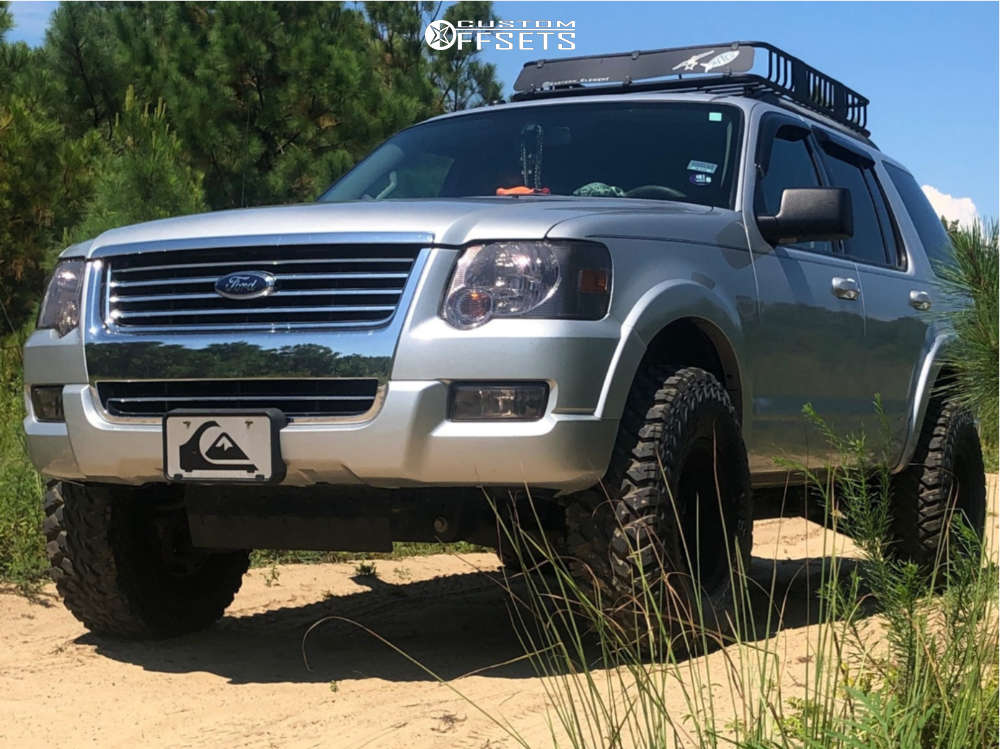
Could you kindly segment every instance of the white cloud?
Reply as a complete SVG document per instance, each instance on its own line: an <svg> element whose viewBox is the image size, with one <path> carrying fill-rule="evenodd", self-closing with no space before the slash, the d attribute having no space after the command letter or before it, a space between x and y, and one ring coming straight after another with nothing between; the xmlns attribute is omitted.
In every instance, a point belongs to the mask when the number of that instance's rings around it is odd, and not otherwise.
<svg viewBox="0 0 1000 749"><path fill-rule="evenodd" d="M944 193L929 185L923 185L922 190L939 216L943 216L950 222L957 220L961 226L970 226L980 221L977 209L972 199L967 197L957 197Z"/></svg>

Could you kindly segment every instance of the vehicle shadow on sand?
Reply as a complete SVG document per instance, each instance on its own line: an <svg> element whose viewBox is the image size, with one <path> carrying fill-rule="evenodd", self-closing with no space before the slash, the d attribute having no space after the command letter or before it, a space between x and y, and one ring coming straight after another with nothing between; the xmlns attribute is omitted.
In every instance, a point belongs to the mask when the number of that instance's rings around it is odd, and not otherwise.
<svg viewBox="0 0 1000 749"><path fill-rule="evenodd" d="M207 632L155 642L116 641L86 633L75 642L93 646L100 655L155 671L173 673L200 671L214 673L234 683L321 682L374 678L396 681L433 681L433 677L378 638L382 637L445 680L472 673L507 678L531 678L536 675L524 655L511 622L509 584L514 593L523 595L523 584L514 579L507 583L499 572L472 572L395 585L377 578L354 578L369 590L242 616L227 616ZM759 639L816 622L820 607L818 595L823 557L777 560L754 557L751 564L751 603ZM326 617L334 617L313 628L304 645L310 668L303 662L303 637L308 629Z"/></svg>

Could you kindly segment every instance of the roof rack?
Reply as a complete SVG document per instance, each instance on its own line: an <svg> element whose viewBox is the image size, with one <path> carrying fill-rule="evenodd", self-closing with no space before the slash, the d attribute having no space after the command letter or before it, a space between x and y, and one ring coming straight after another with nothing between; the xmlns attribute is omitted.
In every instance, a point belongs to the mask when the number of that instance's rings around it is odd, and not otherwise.
<svg viewBox="0 0 1000 749"><path fill-rule="evenodd" d="M761 97L769 95L792 102L835 121L867 138L867 98L795 57L768 43L755 40L712 45L540 60L526 63L514 85L514 101L540 98L643 91L705 91ZM753 73L755 51L761 51L767 58L766 72Z"/></svg>

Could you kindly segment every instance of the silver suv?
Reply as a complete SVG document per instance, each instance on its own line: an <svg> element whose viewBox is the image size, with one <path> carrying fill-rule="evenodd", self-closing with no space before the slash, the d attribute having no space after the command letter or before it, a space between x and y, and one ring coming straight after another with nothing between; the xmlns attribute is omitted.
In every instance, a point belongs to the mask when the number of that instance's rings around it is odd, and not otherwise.
<svg viewBox="0 0 1000 749"><path fill-rule="evenodd" d="M941 359L951 334L941 318L934 262L948 262L948 238L912 175L868 140L865 98L770 44L733 44L531 63L522 70L513 102L431 119L390 138L313 204L218 212L118 228L63 252L24 353L29 453L48 484L45 529L54 576L67 607L95 632L134 637L171 635L208 626L233 599L253 548L387 550L394 540L466 540L500 546L492 506L533 520L575 567L609 592L626 596L650 569L680 569L684 548L697 550L700 587L721 608L730 600L730 567L749 558L753 512L750 498L787 482L777 457L816 469L839 459L801 413L808 402L835 432L883 433L872 399L880 395L895 472L893 534L901 555L931 560L954 506L981 532L985 514L982 456L972 417L935 390L950 376ZM542 510L516 512L527 494Z"/></svg>

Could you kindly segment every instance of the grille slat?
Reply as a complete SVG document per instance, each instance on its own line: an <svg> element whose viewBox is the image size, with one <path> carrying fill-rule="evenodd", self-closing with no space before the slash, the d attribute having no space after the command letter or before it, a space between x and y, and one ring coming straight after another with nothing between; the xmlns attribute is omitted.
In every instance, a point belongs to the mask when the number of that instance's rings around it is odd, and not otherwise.
<svg viewBox="0 0 1000 749"><path fill-rule="evenodd" d="M117 310L111 314L115 320L124 320L134 318L141 318L171 316L226 315L237 313L244 315L291 314L331 312L392 312L396 305L368 306L322 306L300 307L268 307L257 309L173 309L166 311L138 312Z"/></svg>
<svg viewBox="0 0 1000 749"><path fill-rule="evenodd" d="M234 325L231 321L224 324L201 323L189 325L172 326L165 326L158 323L154 324L147 322L134 328L140 331L153 331L158 334L181 333L188 331L198 332L227 331L234 332ZM356 321L324 322L310 322L278 323L261 326L257 320L243 326L239 329L259 329L264 326L270 329L282 329L286 328L298 330L303 329L311 330L330 329L349 329L361 327ZM123 325L119 329L128 331L132 327ZM385 321L391 320L391 315ZM366 326L371 327L370 323Z"/></svg>
<svg viewBox="0 0 1000 749"><path fill-rule="evenodd" d="M291 296L325 296L348 295L399 296L402 292L398 289L383 289L373 288L371 289L313 289L277 291L269 295L268 299L281 298ZM112 296L110 300L113 303L131 303L157 301L162 301L166 298L173 300L217 300L220 295L213 293L188 293L184 294L157 294L145 296L128 296L120 297Z"/></svg>
<svg viewBox="0 0 1000 749"><path fill-rule="evenodd" d="M105 283L105 322L122 332L155 330L166 332L227 329L231 326L268 329L374 327L387 324L393 317L420 248L396 245L290 245L278 247L218 248L123 255L110 260ZM270 293L256 298L234 299L215 294L215 281L229 273L259 270L275 277Z"/></svg>
<svg viewBox="0 0 1000 749"><path fill-rule="evenodd" d="M96 387L100 401L105 410L113 416L132 417L159 417L171 410L184 408L207 409L223 409L246 408L252 409L275 408L292 417L315 416L350 417L368 413L374 404L379 383L375 378L336 379L172 381L110 381L97 383Z"/></svg>
<svg viewBox="0 0 1000 749"><path fill-rule="evenodd" d="M118 269L118 273L131 273L149 271L170 271L223 266L227 267L256 266L269 267L302 264L337 264L354 263L358 264L379 263L394 263L401 264L411 262L405 258L357 258L332 258L278 259L266 261L224 261L145 266Z"/></svg>
<svg viewBox="0 0 1000 749"><path fill-rule="evenodd" d="M291 281L302 280L381 279L404 279L408 277L409 273L331 273L327 274L311 273L297 273L293 274L275 274L279 279ZM110 285L114 288L128 288L144 286L176 285L178 283L214 283L220 277L226 275L227 272L220 272L218 276L188 277L172 277L167 279L157 280L125 281L112 281Z"/></svg>
<svg viewBox="0 0 1000 749"><path fill-rule="evenodd" d="M147 397L107 398L109 403L136 403L159 402L181 402L190 403L204 401L216 401L220 399L216 396L149 396ZM357 400L362 401L371 399L364 396L281 396L281 401L290 401ZM266 401L270 399L265 396L241 396L240 401Z"/></svg>

